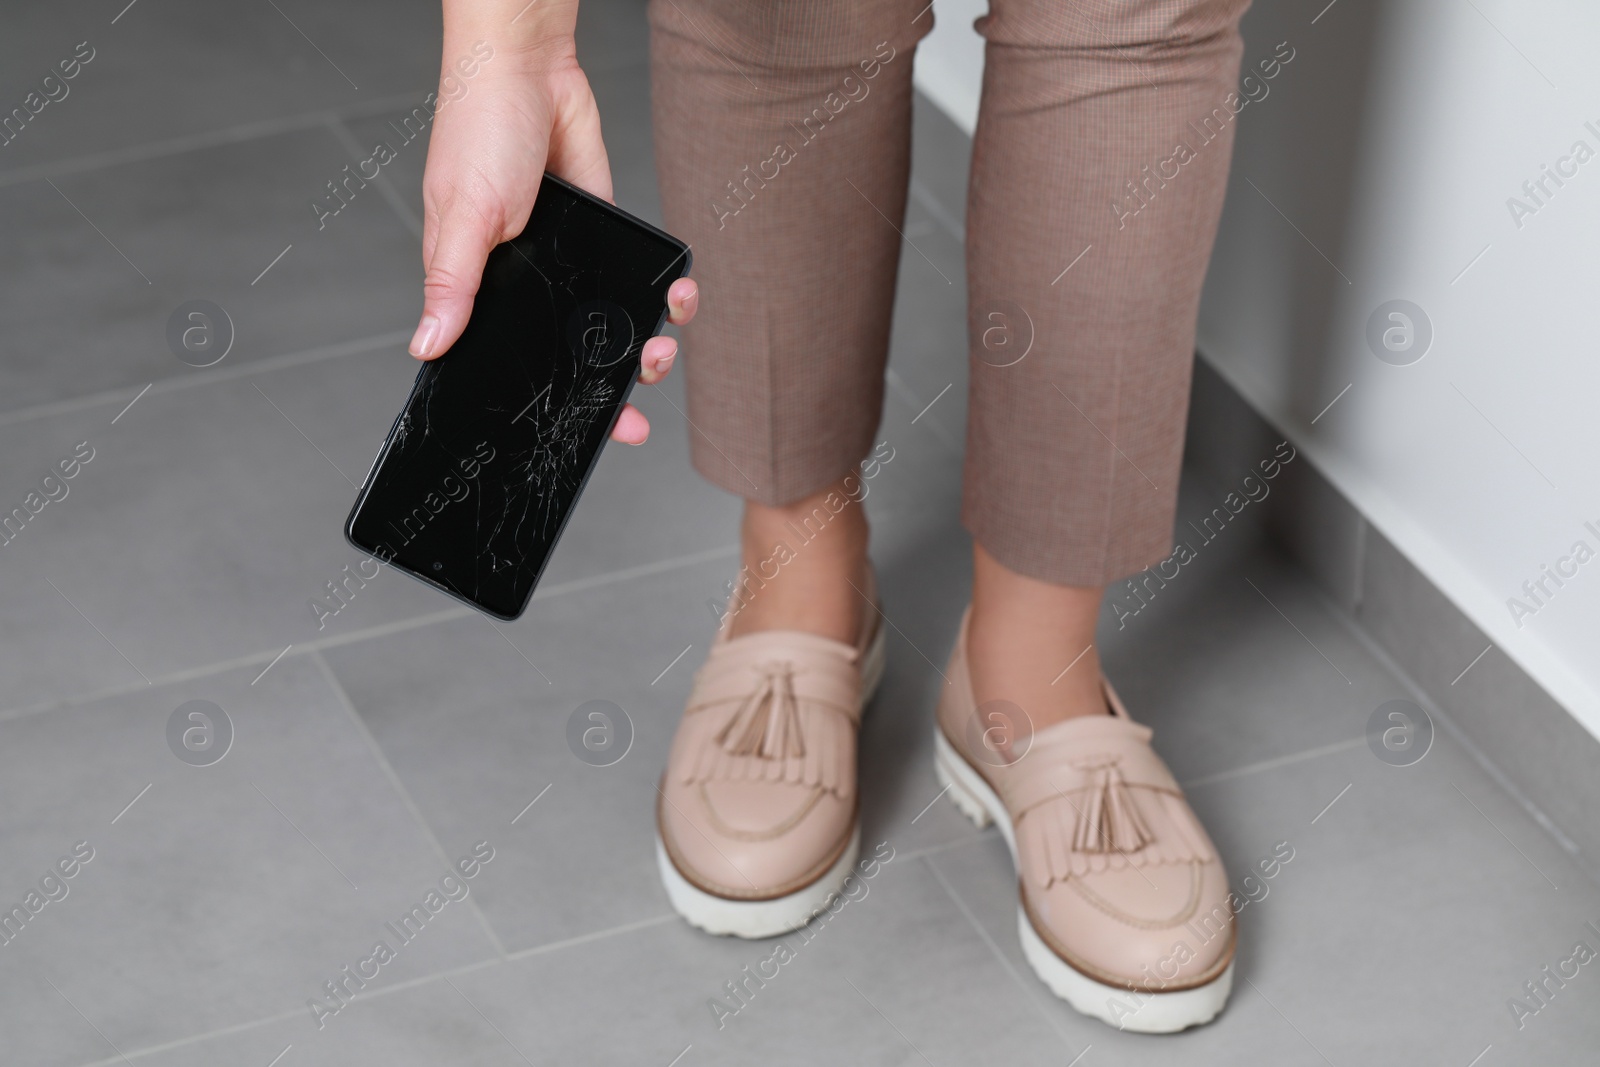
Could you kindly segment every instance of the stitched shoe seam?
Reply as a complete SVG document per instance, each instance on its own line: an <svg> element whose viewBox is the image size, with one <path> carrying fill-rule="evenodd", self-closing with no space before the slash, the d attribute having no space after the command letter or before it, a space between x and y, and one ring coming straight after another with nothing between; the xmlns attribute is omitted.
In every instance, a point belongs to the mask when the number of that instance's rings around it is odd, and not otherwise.
<svg viewBox="0 0 1600 1067"><path fill-rule="evenodd" d="M1024 889L1019 879L1019 897L1024 916L1048 949L1063 962L1087 977L1101 984L1144 994L1176 993L1204 987L1219 979L1236 954L1237 944L1237 924L1229 923L1229 942L1227 948L1207 970L1187 981L1163 983L1157 987L1101 969L1064 948L1050 929L1036 920Z"/></svg>
<svg viewBox="0 0 1600 1067"><path fill-rule="evenodd" d="M776 887L755 892L743 891L716 884L695 869L681 856L662 822L661 805L658 801L656 814L658 836L672 865L682 877L694 887L707 894L738 902L764 902L791 896L813 885L826 875L848 847L856 832L860 805L854 808L840 841L819 864L793 879Z"/></svg>
<svg viewBox="0 0 1600 1067"><path fill-rule="evenodd" d="M799 809L776 826L765 831L753 831L739 830L729 826L718 816L706 791L707 782L703 780L697 783L700 797L711 829L724 836L737 840L755 842L774 840L796 827L816 806L826 791L820 786L811 786L811 795ZM751 781L747 779L738 781Z"/></svg>
<svg viewBox="0 0 1600 1067"><path fill-rule="evenodd" d="M1186 861L1190 869L1191 878L1185 904L1182 910L1171 918L1159 920L1143 919L1121 911L1087 885L1087 879L1083 877L1072 877L1062 880L1078 894L1080 898L1110 917L1124 924L1147 930L1159 930L1181 925L1193 916L1197 910L1201 893L1201 865L1199 861Z"/></svg>

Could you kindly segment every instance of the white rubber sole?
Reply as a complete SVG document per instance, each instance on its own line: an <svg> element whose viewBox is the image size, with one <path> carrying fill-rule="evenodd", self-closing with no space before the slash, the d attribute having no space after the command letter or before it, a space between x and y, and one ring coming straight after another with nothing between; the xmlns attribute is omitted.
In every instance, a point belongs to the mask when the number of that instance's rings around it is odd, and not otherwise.
<svg viewBox="0 0 1600 1067"><path fill-rule="evenodd" d="M763 939L778 936L803 927L817 914L825 910L844 884L858 857L860 840L858 830L840 857L825 875L800 891L771 900L747 901L728 898L709 893L692 884L679 873L658 836L656 847L658 868L672 906L690 924L708 933L750 939Z"/></svg>
<svg viewBox="0 0 1600 1067"><path fill-rule="evenodd" d="M841 855L822 877L794 893L767 900L740 900L709 893L688 881L675 866L657 832L656 855L660 876L673 908L690 924L711 934L760 940L788 933L808 924L842 889L860 854L860 836L858 828ZM862 713L871 701L884 674L886 662L886 637L881 624L877 634L862 658Z"/></svg>
<svg viewBox="0 0 1600 1067"><path fill-rule="evenodd" d="M1040 938L1019 900L1018 927L1023 954L1036 974L1055 995L1068 1002L1075 1010L1122 1030L1145 1033L1171 1033L1209 1022L1220 1013L1231 991L1234 967L1232 962L1219 976L1203 986L1173 992L1141 993L1095 981L1063 960ZM1020 871L1013 823L997 794L950 744L936 724L935 729L935 771L938 779L955 805L980 828L996 823L1011 853L1014 867Z"/></svg>

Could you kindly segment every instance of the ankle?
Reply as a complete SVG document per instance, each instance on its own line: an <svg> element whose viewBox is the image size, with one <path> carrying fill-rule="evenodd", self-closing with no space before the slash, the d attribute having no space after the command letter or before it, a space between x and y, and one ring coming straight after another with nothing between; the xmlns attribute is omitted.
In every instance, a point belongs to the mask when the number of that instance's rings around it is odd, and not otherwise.
<svg viewBox="0 0 1600 1067"><path fill-rule="evenodd" d="M974 695L979 704L1004 699L1021 707L1037 730L1072 717L1107 713L1098 655L1094 645L1095 625L1103 592L1099 588L1062 586L1036 580L1005 568L976 545L973 603L967 634L967 650Z"/></svg>
<svg viewBox="0 0 1600 1067"><path fill-rule="evenodd" d="M741 567L727 606L730 636L771 629L792 629L815 633L849 643L856 639L868 589L868 526L860 505L836 483L791 504L775 507L746 502L741 528Z"/></svg>

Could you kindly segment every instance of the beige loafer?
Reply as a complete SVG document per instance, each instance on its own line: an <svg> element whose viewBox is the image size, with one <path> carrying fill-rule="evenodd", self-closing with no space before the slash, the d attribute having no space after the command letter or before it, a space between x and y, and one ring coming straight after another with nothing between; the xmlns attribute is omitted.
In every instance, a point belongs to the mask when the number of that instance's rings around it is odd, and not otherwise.
<svg viewBox="0 0 1600 1067"><path fill-rule="evenodd" d="M884 671L885 639L870 586L856 646L801 631L761 631L730 640L724 625L696 677L689 701L672 745L657 802L657 860L672 906L691 924L711 933L752 938L773 937L805 925L842 887L858 856L857 735L860 719Z"/></svg>
<svg viewBox="0 0 1600 1067"><path fill-rule="evenodd" d="M1112 714L1071 719L1019 737L990 732L1003 722L975 705L966 656L967 619L963 619L936 717L936 774L960 809L982 827L995 821L1010 848L1019 879L1018 927L1024 953L1040 980L1077 1010L1125 1030L1155 1033L1172 1032L1210 1021L1222 1010L1231 989L1237 931L1224 869L1212 843L1164 763L1150 746L1152 730L1133 722L1108 683L1105 691Z"/></svg>

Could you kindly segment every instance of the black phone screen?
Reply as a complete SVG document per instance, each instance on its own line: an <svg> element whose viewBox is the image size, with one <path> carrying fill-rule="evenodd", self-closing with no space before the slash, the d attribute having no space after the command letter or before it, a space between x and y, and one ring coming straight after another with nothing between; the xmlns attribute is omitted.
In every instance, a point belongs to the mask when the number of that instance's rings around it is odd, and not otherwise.
<svg viewBox="0 0 1600 1067"><path fill-rule="evenodd" d="M689 249L679 240L547 174L524 232L490 252L468 326L448 352L423 367L363 486L345 528L352 545L502 619L520 616L632 387L644 342L659 331L666 314L666 289L689 269Z"/></svg>

